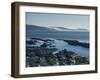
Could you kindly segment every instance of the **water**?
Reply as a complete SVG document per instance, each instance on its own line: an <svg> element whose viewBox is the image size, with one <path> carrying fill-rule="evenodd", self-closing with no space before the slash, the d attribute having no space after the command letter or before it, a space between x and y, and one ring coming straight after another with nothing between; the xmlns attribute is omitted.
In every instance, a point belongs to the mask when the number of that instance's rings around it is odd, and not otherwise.
<svg viewBox="0 0 100 80"><path fill-rule="evenodd" d="M81 56L84 56L89 58L89 48L86 48L78 46L68 45L68 43L63 41L64 40L76 40L84 42L89 42L89 32L75 32L69 31L71 32L59 31L35 31L27 30L26 33L26 38L40 38L44 39L47 38L51 38L55 40L56 41L52 44L55 46L56 46L56 47L59 51L65 49L70 50L68 51L72 51L76 53Z"/></svg>
<svg viewBox="0 0 100 80"><path fill-rule="evenodd" d="M80 56L87 57L89 57L89 49L87 48L85 48L78 46L67 45L69 44L61 40L55 40L55 43L54 44L59 51L66 49L70 51L72 51L76 53Z"/></svg>
<svg viewBox="0 0 100 80"><path fill-rule="evenodd" d="M27 35L27 38L37 37L44 38L50 38L59 39L72 40L85 41L89 42L89 32L73 32L69 31L71 32L57 31L47 31L49 32L43 31L30 31L30 30L25 33L27 33L26 37Z"/></svg>
<svg viewBox="0 0 100 80"><path fill-rule="evenodd" d="M48 39L52 41L44 42L46 41L37 40L36 44L27 45L29 44L26 45L32 47L32 46L36 47L40 47L40 45L44 44L42 43L50 44L55 47L52 47L57 49L57 52L56 53L65 49L68 49L66 50L74 52L80 56L86 57L89 58L89 48L85 48L77 45L77 46L70 45L66 42L62 41L64 40L59 40L51 38ZM46 47L51 48L53 48L49 45ZM33 38L32 40L34 40ZM47 40L46 38L45 40Z"/></svg>

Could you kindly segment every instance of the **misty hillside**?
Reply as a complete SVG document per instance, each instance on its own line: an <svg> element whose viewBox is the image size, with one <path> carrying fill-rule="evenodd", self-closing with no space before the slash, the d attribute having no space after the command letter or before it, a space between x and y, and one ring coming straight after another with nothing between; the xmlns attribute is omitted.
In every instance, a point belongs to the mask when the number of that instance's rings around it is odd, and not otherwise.
<svg viewBox="0 0 100 80"><path fill-rule="evenodd" d="M87 29L83 29L79 28L80 29L74 29L62 27L50 27L50 28L45 26L44 28L44 26L32 25L26 25L26 30L30 30L39 31L43 30L41 31L73 31L82 32L80 31L84 32L88 32L88 30Z"/></svg>
<svg viewBox="0 0 100 80"><path fill-rule="evenodd" d="M49 31L53 29L51 29L46 27L34 25L26 25L26 30L34 30L38 31L43 30L41 31L45 30L43 31Z"/></svg>
<svg viewBox="0 0 100 80"><path fill-rule="evenodd" d="M52 27L52 29L59 31L81 31L88 32L88 30L86 29L80 29L82 28L74 29L62 27Z"/></svg>

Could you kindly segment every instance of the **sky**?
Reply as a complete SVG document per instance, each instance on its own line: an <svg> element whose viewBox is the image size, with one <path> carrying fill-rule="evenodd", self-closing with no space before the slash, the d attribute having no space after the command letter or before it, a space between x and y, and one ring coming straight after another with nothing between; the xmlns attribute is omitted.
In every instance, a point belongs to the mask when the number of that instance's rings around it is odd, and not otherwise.
<svg viewBox="0 0 100 80"><path fill-rule="evenodd" d="M85 15L73 14L66 14L52 13L42 13L30 12L26 12L25 16L26 24L31 25L37 25L47 27L61 27L75 29L88 29L89 31L89 15Z"/></svg>

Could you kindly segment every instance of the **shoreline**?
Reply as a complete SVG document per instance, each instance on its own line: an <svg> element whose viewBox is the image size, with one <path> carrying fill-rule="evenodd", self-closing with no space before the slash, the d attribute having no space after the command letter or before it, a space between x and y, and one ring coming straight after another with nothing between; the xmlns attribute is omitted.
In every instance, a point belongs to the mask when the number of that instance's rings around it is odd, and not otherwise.
<svg viewBox="0 0 100 80"><path fill-rule="evenodd" d="M55 45L55 39L50 39L52 38L47 39L35 38L30 38L32 39L27 39L26 43L31 45L27 46L26 47L26 53L27 51L26 56L26 67L42 66L50 66L65 65L78 65L89 64L89 58L82 56L81 56L75 52L72 51L67 49L68 48L63 48L62 50L58 50L56 46L53 46L54 43ZM61 40L65 43L67 43L73 46L77 46L79 45L84 46L81 44L85 44L87 43L82 43L78 41L72 40L66 40L68 41ZM36 45L35 47L36 43L38 43L37 47ZM59 43L60 42L56 43L59 44ZM32 45L34 46L31 46ZM86 49L86 46L85 47Z"/></svg>

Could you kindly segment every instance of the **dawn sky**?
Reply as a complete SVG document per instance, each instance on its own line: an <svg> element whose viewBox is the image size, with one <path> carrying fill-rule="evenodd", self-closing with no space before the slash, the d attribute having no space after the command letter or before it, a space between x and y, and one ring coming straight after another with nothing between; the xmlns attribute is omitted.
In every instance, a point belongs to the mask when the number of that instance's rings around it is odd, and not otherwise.
<svg viewBox="0 0 100 80"><path fill-rule="evenodd" d="M83 15L69 14L61 14L47 13L40 13L30 12L26 12L26 24L33 25L37 25L47 27L60 27L71 28L75 29L79 28L84 29L88 29L89 31L89 15Z"/></svg>

